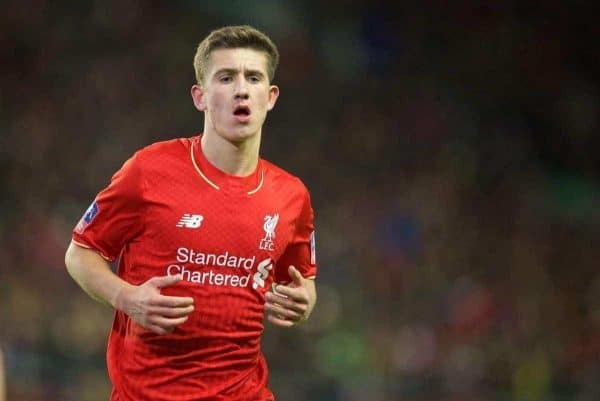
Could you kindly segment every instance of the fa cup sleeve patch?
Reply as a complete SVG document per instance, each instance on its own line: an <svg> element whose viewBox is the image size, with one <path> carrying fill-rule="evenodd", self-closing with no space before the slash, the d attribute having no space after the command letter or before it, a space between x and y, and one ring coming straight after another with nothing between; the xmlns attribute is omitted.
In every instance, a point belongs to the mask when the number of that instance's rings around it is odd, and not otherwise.
<svg viewBox="0 0 600 401"><path fill-rule="evenodd" d="M99 208L95 200L88 208L76 226L75 230L78 234L82 234L86 228L94 219L99 212Z"/></svg>

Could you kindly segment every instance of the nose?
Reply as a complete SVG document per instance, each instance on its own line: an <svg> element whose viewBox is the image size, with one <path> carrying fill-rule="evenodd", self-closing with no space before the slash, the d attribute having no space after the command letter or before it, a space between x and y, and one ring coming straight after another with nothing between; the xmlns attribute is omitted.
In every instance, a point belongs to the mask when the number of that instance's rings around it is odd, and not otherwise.
<svg viewBox="0 0 600 401"><path fill-rule="evenodd" d="M235 93L235 98L238 99L248 99L249 95L248 89L248 85L244 77L239 77L241 78L236 80Z"/></svg>

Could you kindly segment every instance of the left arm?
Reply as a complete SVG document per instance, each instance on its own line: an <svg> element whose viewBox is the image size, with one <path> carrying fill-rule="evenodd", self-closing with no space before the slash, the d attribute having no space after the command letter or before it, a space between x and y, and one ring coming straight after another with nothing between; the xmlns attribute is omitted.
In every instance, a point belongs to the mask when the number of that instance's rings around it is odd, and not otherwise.
<svg viewBox="0 0 600 401"><path fill-rule="evenodd" d="M273 284L273 291L266 294L265 310L269 312L267 318L272 324L282 327L291 327L299 323L308 319L316 303L317 298L315 280L304 278L298 270L294 266L290 266L288 270L292 282L287 285L279 285Z"/></svg>

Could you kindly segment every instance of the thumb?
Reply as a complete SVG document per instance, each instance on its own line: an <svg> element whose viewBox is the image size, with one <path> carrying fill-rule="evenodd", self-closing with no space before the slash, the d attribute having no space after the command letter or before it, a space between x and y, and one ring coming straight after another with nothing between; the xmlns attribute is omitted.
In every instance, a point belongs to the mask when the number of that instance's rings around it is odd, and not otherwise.
<svg viewBox="0 0 600 401"><path fill-rule="evenodd" d="M149 280L148 279L148 283L157 288L161 288L171 286L182 280L182 278L181 274L177 274L175 275L170 275L158 277L154 277Z"/></svg>
<svg viewBox="0 0 600 401"><path fill-rule="evenodd" d="M289 274L292 279L293 283L300 285L302 284L302 280L304 279L300 272L292 265L290 265L288 269Z"/></svg>

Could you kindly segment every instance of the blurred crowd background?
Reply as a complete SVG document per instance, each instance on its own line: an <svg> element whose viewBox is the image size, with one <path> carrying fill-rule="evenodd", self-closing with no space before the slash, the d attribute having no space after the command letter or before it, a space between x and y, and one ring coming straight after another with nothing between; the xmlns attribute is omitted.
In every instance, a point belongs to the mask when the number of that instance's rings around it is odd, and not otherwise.
<svg viewBox="0 0 600 401"><path fill-rule="evenodd" d="M8 401L107 400L109 389L104 354L113 311L89 299L66 274L63 258L71 230L98 191L134 150L155 141L195 135L202 129L202 116L193 107L188 91L193 82L192 58L198 43L210 30L226 24L249 23L267 32L279 46L281 62L275 81L283 93L263 132L263 157L297 174L311 190L316 215L319 301L310 323L290 331L267 326L263 345L271 371L271 386L281 401L469 401L473 400L589 401L600 400L600 151L599 22L591 1L551 2L425 2L258 0L232 1L79 1L19 0L4 5L0 14L0 302L0 344L6 359Z"/></svg>

